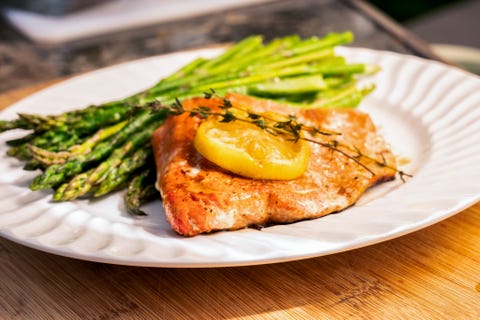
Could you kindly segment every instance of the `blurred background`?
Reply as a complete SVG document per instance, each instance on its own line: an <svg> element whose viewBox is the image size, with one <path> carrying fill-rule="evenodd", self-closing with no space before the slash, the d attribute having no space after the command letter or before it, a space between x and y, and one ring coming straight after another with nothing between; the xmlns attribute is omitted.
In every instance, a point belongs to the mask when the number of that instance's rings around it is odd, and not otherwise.
<svg viewBox="0 0 480 320"><path fill-rule="evenodd" d="M431 44L436 53L448 60L452 61L475 73L480 74L480 35L478 34L480 30L480 0L408 0L400 1L378 0L369 0L368 2L417 35Z"/></svg>
<svg viewBox="0 0 480 320"><path fill-rule="evenodd" d="M406 0L402 1L376 0L295 0L124 0L0 0L0 92L88 71L114 64L159 54L225 42L236 41L249 34L262 34L267 38L294 33L304 36L318 35L333 31L354 30L356 38L353 45L425 56L409 44L416 41L400 33L390 35L383 27L392 21L428 43L439 57L474 73L480 74L480 0ZM377 10L381 20L384 15L384 25L380 26L361 11L362 3Z"/></svg>
<svg viewBox="0 0 480 320"><path fill-rule="evenodd" d="M480 0L405 0L401 1L387 0L365 0L397 22L405 26L425 39L435 43L448 43L476 47L480 47L480 37L474 32L480 30L480 23L478 19L480 15ZM212 0L204 1L200 0L194 1L177 0L173 1L167 0L139 0L135 1L121 0L0 0L0 7L18 9L43 15L59 17L95 7L99 9L107 3L110 11L116 11L130 8L129 2L135 6L146 6L153 9L152 2L166 7L165 12L173 13L172 7L176 5L184 11L187 4L191 8L183 14L207 11L216 7L228 7L243 4L262 2L261 0ZM13 18L17 23L19 18Z"/></svg>

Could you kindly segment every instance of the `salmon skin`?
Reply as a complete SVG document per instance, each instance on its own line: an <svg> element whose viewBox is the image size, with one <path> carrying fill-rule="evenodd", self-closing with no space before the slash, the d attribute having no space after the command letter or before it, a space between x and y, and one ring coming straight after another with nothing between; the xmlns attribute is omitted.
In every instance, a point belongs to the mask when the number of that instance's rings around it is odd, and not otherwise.
<svg viewBox="0 0 480 320"><path fill-rule="evenodd" d="M341 135L330 137L320 137L320 139L335 139L339 144L339 149L354 156L359 154L368 155L369 159L358 158L369 170L341 153L315 143L310 143L311 155L306 172L300 177L291 181L279 180L258 180L242 177L229 172L210 162L198 153L193 144L195 133L201 121L198 117L192 117L187 114L169 117L154 133L152 139L157 171L157 188L161 194L166 217L174 231L181 235L192 236L219 230L235 230L247 227L289 223L307 219L317 218L346 208L354 204L366 189L380 182L394 179L396 173L394 156L388 145L378 133L369 116L361 111L353 109L329 109L303 110L265 100L260 100L245 96L233 94L226 97L235 106L249 106L252 111L261 112L268 110L285 114L295 113L299 122L342 133ZM215 107L220 103L217 99L194 98L182 103L186 110L200 106ZM353 146L353 149L341 149L343 145Z"/></svg>

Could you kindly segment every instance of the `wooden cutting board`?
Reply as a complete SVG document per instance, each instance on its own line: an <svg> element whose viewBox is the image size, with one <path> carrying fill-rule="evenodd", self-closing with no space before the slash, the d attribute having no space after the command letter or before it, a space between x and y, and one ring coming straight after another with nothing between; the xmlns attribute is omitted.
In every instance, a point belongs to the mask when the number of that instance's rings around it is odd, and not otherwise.
<svg viewBox="0 0 480 320"><path fill-rule="evenodd" d="M0 319L480 319L480 202L473 206L450 218L427 228L399 238L371 246L338 254L299 261L259 266L203 269L146 268L111 265L78 260L53 255L22 246L0 237ZM18 100L42 88L50 85L56 81L0 94L0 108L4 108Z"/></svg>

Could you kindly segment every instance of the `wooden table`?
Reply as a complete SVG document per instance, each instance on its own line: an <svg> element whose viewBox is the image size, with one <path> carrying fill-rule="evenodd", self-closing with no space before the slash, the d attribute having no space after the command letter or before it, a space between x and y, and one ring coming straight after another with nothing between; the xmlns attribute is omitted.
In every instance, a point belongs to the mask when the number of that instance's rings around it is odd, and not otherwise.
<svg viewBox="0 0 480 320"><path fill-rule="evenodd" d="M343 253L300 261L259 266L201 269L146 268L103 264L61 257L28 248L0 238L0 319L249 319L480 319L480 203L477 204L442 222L417 232L379 244ZM4 108L27 95L54 83L50 82L0 95L0 108Z"/></svg>

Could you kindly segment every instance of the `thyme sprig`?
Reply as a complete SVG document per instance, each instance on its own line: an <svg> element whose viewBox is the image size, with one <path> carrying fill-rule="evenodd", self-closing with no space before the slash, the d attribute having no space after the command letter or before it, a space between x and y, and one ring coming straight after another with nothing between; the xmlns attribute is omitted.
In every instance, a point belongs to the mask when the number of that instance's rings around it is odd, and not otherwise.
<svg viewBox="0 0 480 320"><path fill-rule="evenodd" d="M210 107L200 106L190 109L186 109L178 98L172 105L167 106L154 102L149 105L150 109L157 110L166 108L171 115L180 115L188 112L189 116L204 119L212 117L217 117L219 122L226 123L237 121L252 124L270 134L277 136L281 135L288 138L285 140L295 142L302 140L316 144L338 153L353 161L375 177L375 172L361 160L366 160L371 162L378 166L390 169L395 171L403 182L405 182L405 177L414 177L412 175L388 164L383 154L381 154L382 159L376 159L363 153L359 148L343 144L337 140L333 139L326 141L322 141L313 138L319 135L327 137L343 135L341 133L321 128L300 123L295 115L277 115L285 119L279 119L268 114L264 113L257 113L245 108L234 106L227 98L218 96L212 88L210 91L204 93L204 99L218 98L220 102L218 106L219 111L214 110ZM244 113L244 117L239 115Z"/></svg>

